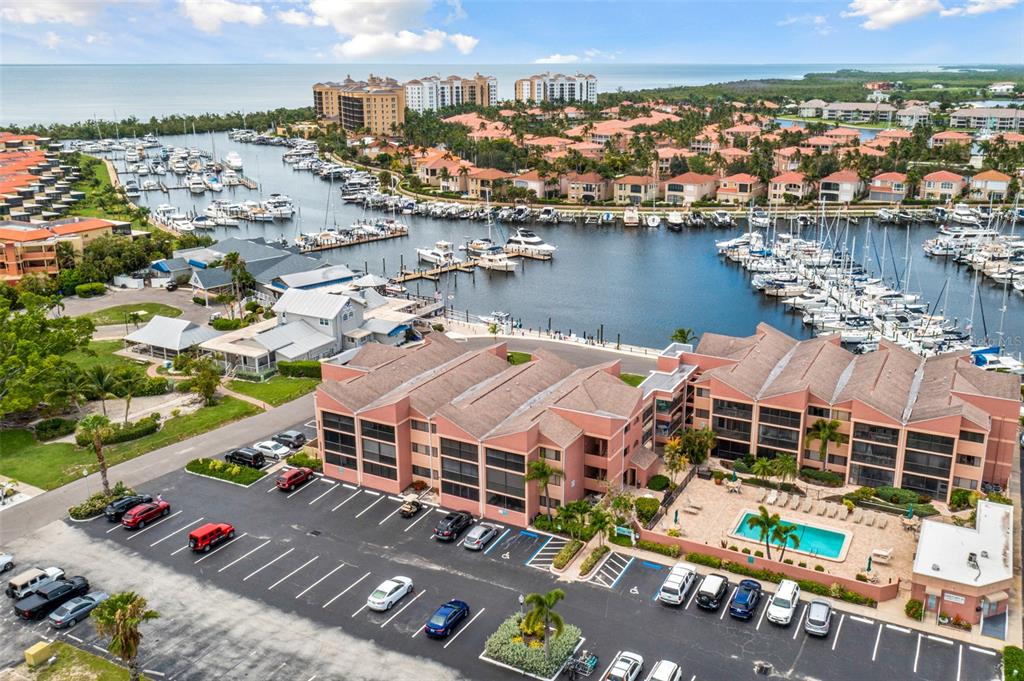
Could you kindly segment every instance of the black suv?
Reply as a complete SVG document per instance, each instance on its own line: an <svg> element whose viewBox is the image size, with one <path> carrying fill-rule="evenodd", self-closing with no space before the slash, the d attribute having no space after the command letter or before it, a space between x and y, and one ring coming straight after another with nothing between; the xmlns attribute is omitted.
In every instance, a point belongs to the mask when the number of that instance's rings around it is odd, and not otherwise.
<svg viewBox="0 0 1024 681"><path fill-rule="evenodd" d="M293 449L297 449L306 444L307 440L306 436L301 432L293 430L289 430L278 434L273 437L272 440L278 443Z"/></svg>
<svg viewBox="0 0 1024 681"><path fill-rule="evenodd" d="M59 579L43 585L30 594L16 602L14 608L17 616L22 619L31 620L38 620L44 618L62 604L70 599L87 594L90 588L87 578L80 576L76 576L69 579Z"/></svg>
<svg viewBox="0 0 1024 681"><path fill-rule="evenodd" d="M236 449L225 455L225 461L254 468L262 468L265 464L265 459L263 454L251 448L246 447L244 448Z"/></svg>
<svg viewBox="0 0 1024 681"><path fill-rule="evenodd" d="M469 527L473 521L472 515L464 511L454 511L449 513L438 523L433 532L435 538L446 541L451 541L457 538L459 534Z"/></svg>
<svg viewBox="0 0 1024 681"><path fill-rule="evenodd" d="M119 522L127 511L136 506L143 503L148 503L154 501L150 495L131 495L116 500L107 505L104 511L106 518L111 522Z"/></svg>

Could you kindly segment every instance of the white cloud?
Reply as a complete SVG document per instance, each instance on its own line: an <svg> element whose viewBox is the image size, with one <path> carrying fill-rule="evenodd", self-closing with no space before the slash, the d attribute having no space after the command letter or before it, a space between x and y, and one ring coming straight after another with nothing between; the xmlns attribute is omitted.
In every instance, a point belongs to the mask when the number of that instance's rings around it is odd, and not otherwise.
<svg viewBox="0 0 1024 681"><path fill-rule="evenodd" d="M347 35L395 33L407 29L420 23L432 4L431 0L360 0L339 2L335 0L310 0L308 10L314 17L314 24L322 26L332 26L340 35Z"/></svg>
<svg viewBox="0 0 1024 681"><path fill-rule="evenodd" d="M893 26L913 20L932 13L939 12L944 9L939 0L852 0L848 7L848 11L841 12L841 16L845 18L864 18L861 27L868 30L874 30L887 29Z"/></svg>
<svg viewBox="0 0 1024 681"><path fill-rule="evenodd" d="M584 51L585 62L597 59L613 60L617 58L620 53L621 55L621 50L619 50L612 52L602 50L595 48L589 48Z"/></svg>
<svg viewBox="0 0 1024 681"><path fill-rule="evenodd" d="M580 56L573 54L567 54L565 55L557 53L544 57L533 60L535 64L563 64L576 63L581 61Z"/></svg>
<svg viewBox="0 0 1024 681"><path fill-rule="evenodd" d="M104 33L98 33L96 34L87 34L84 39L84 42L89 45L107 45L111 43L108 35Z"/></svg>
<svg viewBox="0 0 1024 681"><path fill-rule="evenodd" d="M464 55L470 54L475 48L479 42L479 39L475 37L462 34L453 34L448 36L449 42L454 45L459 52Z"/></svg>
<svg viewBox="0 0 1024 681"><path fill-rule="evenodd" d="M180 0L180 5L182 12L193 24L200 31L206 33L218 33L224 23L242 23L253 26L263 23L266 19L266 15L261 7L230 0Z"/></svg>
<svg viewBox="0 0 1024 681"><path fill-rule="evenodd" d="M794 26L802 26L809 27L815 33L822 36L826 36L834 32L828 21L827 17L823 15L804 14L795 16L788 16L784 19L777 21L776 25L781 27Z"/></svg>
<svg viewBox="0 0 1024 681"><path fill-rule="evenodd" d="M946 9L941 12L941 16L945 17L967 15L977 15L1011 8L1017 5L1020 0L968 0L966 5Z"/></svg>
<svg viewBox="0 0 1024 681"><path fill-rule="evenodd" d="M279 21L286 24L298 26L307 26L312 23L313 17L301 11L293 9L289 9L284 11L278 11L276 15Z"/></svg>
<svg viewBox="0 0 1024 681"><path fill-rule="evenodd" d="M447 24L467 18L467 14L462 5L462 0L447 0L447 3L451 9L444 21Z"/></svg>
<svg viewBox="0 0 1024 681"><path fill-rule="evenodd" d="M403 30L394 33L358 34L332 48L334 55L340 58L353 58L386 57L418 52L436 52L448 44L454 45L461 53L468 54L477 45L478 39L458 34L450 35L443 31L434 29L429 29L419 33Z"/></svg>
<svg viewBox="0 0 1024 681"><path fill-rule="evenodd" d="M49 49L54 50L62 43L62 39L59 35L52 31L48 31L41 42Z"/></svg>
<svg viewBox="0 0 1024 681"><path fill-rule="evenodd" d="M75 25L83 25L88 23L102 10L105 3L97 0L4 0L3 6L0 10L0 19L8 22L29 24L44 23L67 23Z"/></svg>

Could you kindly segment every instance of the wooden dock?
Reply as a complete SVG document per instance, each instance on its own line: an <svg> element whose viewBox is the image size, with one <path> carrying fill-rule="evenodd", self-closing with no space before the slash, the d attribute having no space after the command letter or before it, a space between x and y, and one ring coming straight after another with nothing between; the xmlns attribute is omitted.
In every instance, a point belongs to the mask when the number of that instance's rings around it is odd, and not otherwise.
<svg viewBox="0 0 1024 681"><path fill-rule="evenodd" d="M554 255L550 252L544 252L526 248L520 249L521 248L511 247L506 245L504 249L507 255L511 257L520 257L542 261L551 261Z"/></svg>
<svg viewBox="0 0 1024 681"><path fill-rule="evenodd" d="M396 230L383 235L372 235L360 237L349 240L337 240L311 245L300 245L299 249L301 253L307 253L331 250L373 242L408 236L408 228L400 230Z"/></svg>
<svg viewBox="0 0 1024 681"><path fill-rule="evenodd" d="M425 279L432 281L438 281L441 274L462 271L460 272L472 273L477 265L477 259L471 258L466 261L441 265L426 269L417 269L411 270L407 268L403 268L398 275L392 278L392 281L396 283L403 283L414 280Z"/></svg>

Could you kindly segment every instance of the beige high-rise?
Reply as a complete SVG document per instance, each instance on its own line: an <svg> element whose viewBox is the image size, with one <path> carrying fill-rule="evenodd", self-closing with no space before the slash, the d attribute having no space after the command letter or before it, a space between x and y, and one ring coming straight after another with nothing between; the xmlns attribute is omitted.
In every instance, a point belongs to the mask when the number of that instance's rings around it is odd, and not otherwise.
<svg viewBox="0 0 1024 681"><path fill-rule="evenodd" d="M318 119L325 119L338 122L345 130L354 131L365 129L374 134L391 134L404 123L405 99L404 87L393 79L376 77L371 74L367 81L355 81L349 77L341 83L334 82L318 83L313 86L314 109Z"/></svg>

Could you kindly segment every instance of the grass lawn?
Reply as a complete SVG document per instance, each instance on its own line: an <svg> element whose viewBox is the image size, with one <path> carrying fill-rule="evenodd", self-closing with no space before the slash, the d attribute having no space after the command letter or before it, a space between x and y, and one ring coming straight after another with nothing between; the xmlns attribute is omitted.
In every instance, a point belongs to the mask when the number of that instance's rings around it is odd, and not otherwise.
<svg viewBox="0 0 1024 681"><path fill-rule="evenodd" d="M260 383L236 379L229 382L228 387L232 390L260 400L274 406L278 406L313 391L320 384L321 380L314 378L290 377L275 375L267 381Z"/></svg>
<svg viewBox="0 0 1024 681"><path fill-rule="evenodd" d="M160 315L166 317L179 317L182 313L182 309L161 303L143 302L142 303L118 305L96 311L82 316L91 319L96 326L109 325L123 325L126 319L126 315L133 312L138 312L142 317L143 323L147 322L155 315Z"/></svg>
<svg viewBox="0 0 1024 681"><path fill-rule="evenodd" d="M96 365L103 365L113 368L124 366L138 366L128 358L113 354L124 348L124 343L120 340L109 340L107 341L91 341L88 347L94 355L83 351L76 351L65 355L65 359L75 364L82 370L86 370Z"/></svg>
<svg viewBox="0 0 1024 681"><path fill-rule="evenodd" d="M640 385L646 378L646 376L628 373L621 373L619 379L631 386L636 387Z"/></svg>
<svg viewBox="0 0 1024 681"><path fill-rule="evenodd" d="M49 490L60 486L80 477L86 468L91 473L96 471L95 455L89 450L77 448L73 443L38 443L30 431L22 429L13 429L0 432L0 473L34 486ZM105 447L104 454L109 466L219 427L233 421L253 415L261 411L258 407L234 398L225 397L216 405L202 408L194 413L168 419L156 433L131 441Z"/></svg>
<svg viewBox="0 0 1024 681"><path fill-rule="evenodd" d="M128 677L127 669L98 656L79 649L69 644L57 642L55 646L57 661L52 665L43 668L33 677L38 681L125 681ZM148 681L148 677L141 677Z"/></svg>
<svg viewBox="0 0 1024 681"><path fill-rule="evenodd" d="M528 353L509 351L507 354L507 359L510 364L515 365L526 363L532 360L532 356Z"/></svg>

